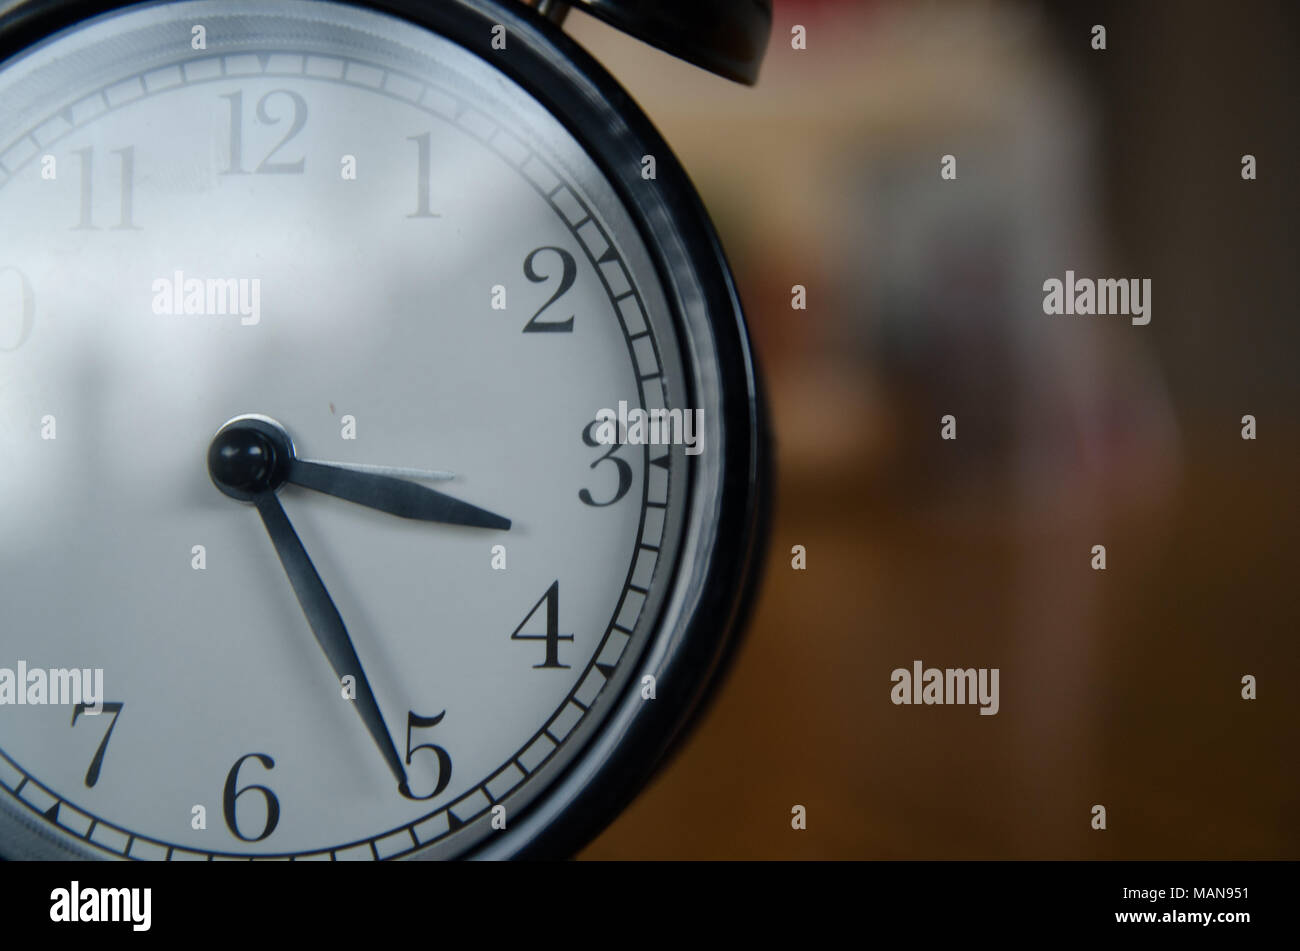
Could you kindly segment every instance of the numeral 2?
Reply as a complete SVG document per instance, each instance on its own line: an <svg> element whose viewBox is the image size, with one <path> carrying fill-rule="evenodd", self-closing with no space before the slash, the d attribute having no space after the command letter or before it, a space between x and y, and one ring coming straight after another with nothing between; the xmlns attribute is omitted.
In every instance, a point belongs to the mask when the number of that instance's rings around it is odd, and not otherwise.
<svg viewBox="0 0 1300 951"><path fill-rule="evenodd" d="M573 332L574 317L570 316L566 320L550 321L540 321L541 315L574 284L576 276L576 263L572 255L559 247L545 246L532 251L526 258L523 267L524 274L528 280L534 283L542 283L550 278L551 274L542 274L537 271L534 263L537 257L544 252L552 252L560 257L562 265L562 272L557 290L533 316L523 328L523 332Z"/></svg>

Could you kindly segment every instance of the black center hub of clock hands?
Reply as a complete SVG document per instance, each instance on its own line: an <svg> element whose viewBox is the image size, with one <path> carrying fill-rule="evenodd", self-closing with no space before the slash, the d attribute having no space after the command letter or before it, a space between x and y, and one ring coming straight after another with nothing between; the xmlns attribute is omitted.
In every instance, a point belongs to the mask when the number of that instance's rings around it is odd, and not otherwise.
<svg viewBox="0 0 1300 951"><path fill-rule="evenodd" d="M258 494L277 491L287 480L294 453L292 443L284 429L270 419L250 416L235 419L223 426L211 442L208 454L208 466L212 480L222 492L241 501L252 502Z"/></svg>
<svg viewBox="0 0 1300 951"><path fill-rule="evenodd" d="M342 618L279 501L277 491L288 482L402 517L481 528L510 529L511 521L405 479L384 474L298 459L287 431L271 418L249 415L226 422L213 439L208 452L208 470L213 483L228 496L255 505L317 641L340 680L351 676L355 684L355 706L404 795L413 799L403 765Z"/></svg>

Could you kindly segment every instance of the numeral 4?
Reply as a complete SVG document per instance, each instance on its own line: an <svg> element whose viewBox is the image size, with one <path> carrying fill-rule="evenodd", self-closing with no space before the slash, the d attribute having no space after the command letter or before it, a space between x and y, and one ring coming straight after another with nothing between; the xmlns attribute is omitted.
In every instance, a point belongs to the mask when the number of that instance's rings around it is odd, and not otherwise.
<svg viewBox="0 0 1300 951"><path fill-rule="evenodd" d="M546 642L544 663L532 665L535 669L548 668L567 668L572 665L561 664L558 659L559 641L574 641L573 634L560 634L558 621L559 607L559 584L557 579L532 608L512 634L510 639L519 640L540 640ZM545 634L534 634L520 633L545 603Z"/></svg>

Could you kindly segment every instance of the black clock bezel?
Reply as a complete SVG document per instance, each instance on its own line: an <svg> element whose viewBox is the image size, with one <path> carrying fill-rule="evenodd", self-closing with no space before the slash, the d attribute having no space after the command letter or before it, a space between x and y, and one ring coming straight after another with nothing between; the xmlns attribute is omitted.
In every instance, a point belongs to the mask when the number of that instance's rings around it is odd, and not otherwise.
<svg viewBox="0 0 1300 951"><path fill-rule="evenodd" d="M638 229L670 304L675 329L686 340L681 286L688 282L701 294L710 327L723 409L722 482L713 548L696 607L676 648L661 664L656 700L612 710L570 763L510 827L461 857L550 859L570 856L604 829L633 798L681 742L725 672L752 603L759 577L771 502L770 440L762 387L731 272L709 217L684 170L648 118L603 66L553 24L528 8L491 0L333 0L391 15L450 39L518 83L568 129L606 177ZM80 21L118 9L154 4L111 0L20 0L0 6L0 61ZM653 188L640 177L641 157L655 155L657 170ZM492 48L493 26L506 26L509 56ZM610 753L592 753L613 730L621 737ZM681 282L682 261L689 262L692 281Z"/></svg>

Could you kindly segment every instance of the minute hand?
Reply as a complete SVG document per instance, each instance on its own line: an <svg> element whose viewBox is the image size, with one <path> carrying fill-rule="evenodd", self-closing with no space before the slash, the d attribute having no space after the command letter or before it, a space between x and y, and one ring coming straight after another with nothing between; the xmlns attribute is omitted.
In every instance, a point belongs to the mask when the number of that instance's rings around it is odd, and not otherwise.
<svg viewBox="0 0 1300 951"><path fill-rule="evenodd" d="M314 635L338 677L351 676L355 678L357 710L401 788L406 790L408 781L400 758L345 625L302 543L274 493L265 491L254 499L255 504Z"/></svg>
<svg viewBox="0 0 1300 951"><path fill-rule="evenodd" d="M414 482L384 474L362 471L295 459L290 465L288 482L404 518L484 528L508 530L511 526L510 520Z"/></svg>

